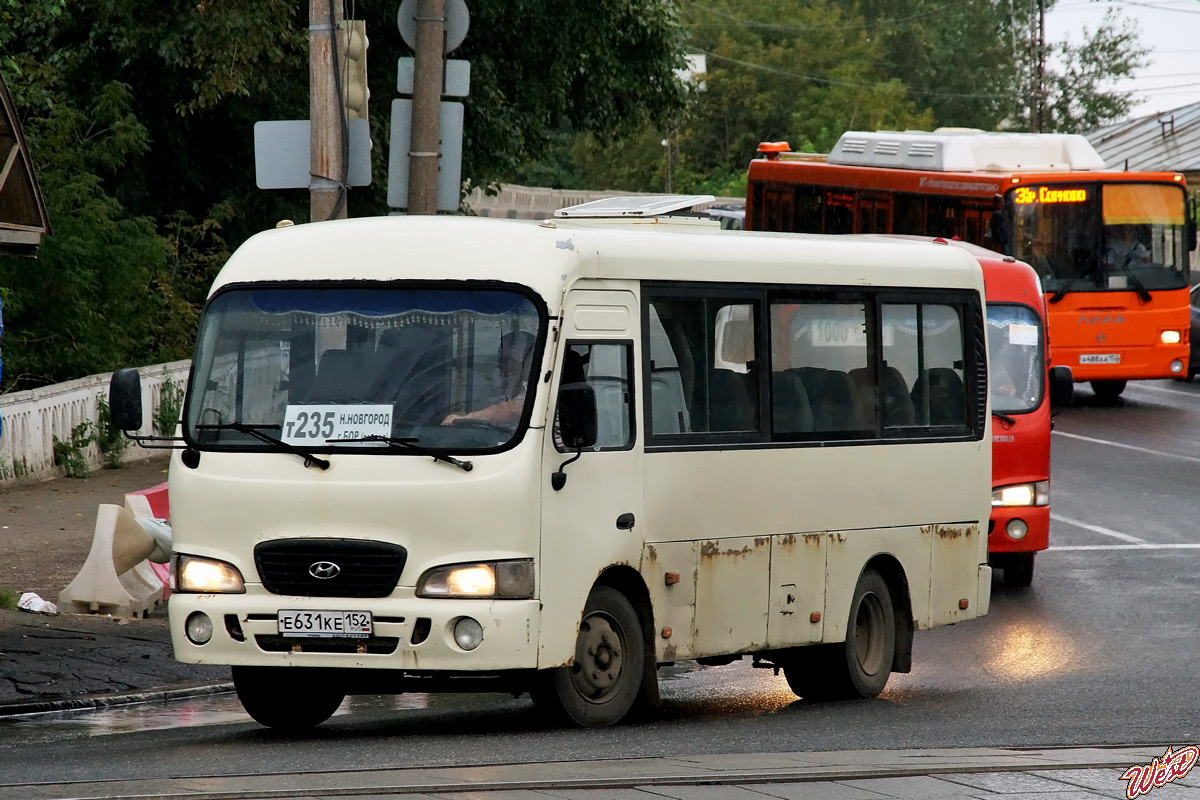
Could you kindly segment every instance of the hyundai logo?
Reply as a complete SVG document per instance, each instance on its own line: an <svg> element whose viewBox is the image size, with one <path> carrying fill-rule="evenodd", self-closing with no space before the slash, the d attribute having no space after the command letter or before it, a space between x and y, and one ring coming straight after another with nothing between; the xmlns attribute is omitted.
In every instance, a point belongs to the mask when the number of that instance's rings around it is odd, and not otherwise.
<svg viewBox="0 0 1200 800"><path fill-rule="evenodd" d="M308 571L311 576L318 579L325 580L336 578L340 574L341 570L337 564L327 561L319 561L314 563L310 566Z"/></svg>

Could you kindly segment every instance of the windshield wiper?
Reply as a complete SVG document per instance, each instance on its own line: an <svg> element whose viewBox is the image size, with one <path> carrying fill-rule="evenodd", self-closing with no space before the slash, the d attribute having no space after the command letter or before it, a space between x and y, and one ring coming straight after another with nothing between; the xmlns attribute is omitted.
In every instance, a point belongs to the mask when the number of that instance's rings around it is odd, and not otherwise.
<svg viewBox="0 0 1200 800"><path fill-rule="evenodd" d="M1132 256L1127 256L1123 263L1118 266L1130 279L1143 302L1149 302L1153 299L1151 294L1129 266Z"/></svg>
<svg viewBox="0 0 1200 800"><path fill-rule="evenodd" d="M197 430L232 430L247 434L265 443L275 445L280 451L292 453L303 458L305 468L315 465L324 470L328 469L331 463L327 460L320 458L305 450L285 442L280 439L263 432L263 429L272 430L281 430L281 425L261 424L254 425L238 422L214 424L197 424Z"/></svg>
<svg viewBox="0 0 1200 800"><path fill-rule="evenodd" d="M999 411L993 411L992 416L999 419L1006 424L1007 427L1011 427L1015 423L1016 419Z"/></svg>
<svg viewBox="0 0 1200 800"><path fill-rule="evenodd" d="M373 434L362 437L338 439L327 439L326 443L377 442L382 442L395 447L431 457L436 461L440 461L454 465L469 473L473 468L473 463L455 458L427 447L418 444L416 439L410 438L393 437Z"/></svg>
<svg viewBox="0 0 1200 800"><path fill-rule="evenodd" d="M1052 304L1060 302L1066 295L1070 289L1087 270L1091 265L1091 260L1085 260L1066 280L1064 284L1052 295L1048 302Z"/></svg>

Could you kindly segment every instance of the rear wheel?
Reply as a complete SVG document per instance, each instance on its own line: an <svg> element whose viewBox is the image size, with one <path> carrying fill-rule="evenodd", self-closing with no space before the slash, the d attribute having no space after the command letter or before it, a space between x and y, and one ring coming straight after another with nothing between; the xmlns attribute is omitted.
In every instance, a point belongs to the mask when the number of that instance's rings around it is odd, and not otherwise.
<svg viewBox="0 0 1200 800"><path fill-rule="evenodd" d="M570 666L547 671L539 676L531 692L536 705L558 721L567 722L583 727L596 727L616 724L630 711L641 689L645 664L645 647L642 628L636 611L625 596L612 587L596 586L588 597L577 638L574 661Z"/></svg>
<svg viewBox="0 0 1200 800"><path fill-rule="evenodd" d="M1034 571L1035 553L1016 553L1008 555L1002 565L1004 582L1007 586L1016 588L1027 587L1031 585Z"/></svg>
<svg viewBox="0 0 1200 800"><path fill-rule="evenodd" d="M888 585L875 570L867 570L860 576L852 601L845 643L795 649L795 662L784 666L784 673L790 687L798 695L807 699L843 699L876 697L883 689L889 679L895 652L895 614Z"/></svg>
<svg viewBox="0 0 1200 800"><path fill-rule="evenodd" d="M1103 401L1111 402L1120 396L1126 387L1128 381L1120 380L1094 380L1090 382L1091 387L1097 398Z"/></svg>
<svg viewBox="0 0 1200 800"><path fill-rule="evenodd" d="M315 727L331 717L345 698L344 692L328 684L328 677L323 673L303 668L232 666L232 677L238 697L247 713L263 726L284 730L301 730Z"/></svg>

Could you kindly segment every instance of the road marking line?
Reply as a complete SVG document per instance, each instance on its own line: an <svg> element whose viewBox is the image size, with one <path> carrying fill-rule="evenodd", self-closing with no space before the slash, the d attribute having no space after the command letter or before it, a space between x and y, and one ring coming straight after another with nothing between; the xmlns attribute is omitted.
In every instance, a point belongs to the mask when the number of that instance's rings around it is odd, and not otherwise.
<svg viewBox="0 0 1200 800"><path fill-rule="evenodd" d="M1136 390L1151 391L1172 394L1176 394L1190 396L1195 396L1195 392L1181 389L1164 386L1150 385L1140 385L1135 387L1131 386L1127 388Z"/></svg>
<svg viewBox="0 0 1200 800"><path fill-rule="evenodd" d="M1144 453L1182 460L1195 463L1200 463L1200 458L1157 450L1106 440L1055 430L1052 435L1061 436L1087 442L1112 446Z"/></svg>
<svg viewBox="0 0 1200 800"><path fill-rule="evenodd" d="M1200 543L1169 543L1163 544L1145 543L1144 544L1100 545L1051 546L1047 550L1060 551L1109 550L1163 550L1186 549L1200 549Z"/></svg>
<svg viewBox="0 0 1200 800"><path fill-rule="evenodd" d="M1124 533L1099 526L1094 525L1058 514L1052 512L1050 515L1051 519L1124 541L1136 545L1147 544L1146 540Z"/></svg>

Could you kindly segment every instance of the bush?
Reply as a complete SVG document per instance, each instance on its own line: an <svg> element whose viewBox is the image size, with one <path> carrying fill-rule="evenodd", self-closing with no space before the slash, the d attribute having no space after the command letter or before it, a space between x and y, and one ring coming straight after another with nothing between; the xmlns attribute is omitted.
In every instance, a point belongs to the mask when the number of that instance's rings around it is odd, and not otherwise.
<svg viewBox="0 0 1200 800"><path fill-rule="evenodd" d="M60 440L57 436L53 436L53 456L55 464L64 467L67 477L78 478L83 478L91 476L91 470L87 462L85 450L95 439L94 424L90 421L84 421L74 427L67 441Z"/></svg>
<svg viewBox="0 0 1200 800"><path fill-rule="evenodd" d="M99 411L95 436L95 440L99 447L105 468L109 469L120 468L124 467L123 454L130 442L121 431L112 426L110 406L104 396L100 395L97 399Z"/></svg>

